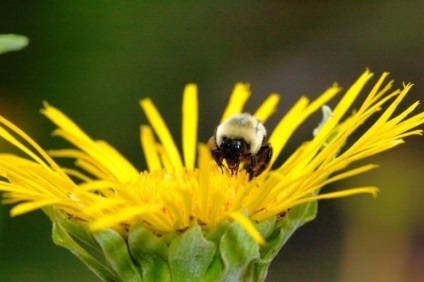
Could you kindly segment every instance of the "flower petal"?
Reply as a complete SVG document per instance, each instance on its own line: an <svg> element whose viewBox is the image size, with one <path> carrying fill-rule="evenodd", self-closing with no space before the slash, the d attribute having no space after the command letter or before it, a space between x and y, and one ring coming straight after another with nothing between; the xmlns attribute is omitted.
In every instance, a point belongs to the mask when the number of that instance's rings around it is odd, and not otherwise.
<svg viewBox="0 0 424 282"><path fill-rule="evenodd" d="M259 244L263 245L265 244L265 240L250 220L239 212L231 212L233 213L229 213L229 217L233 219L239 223L253 239L259 243Z"/></svg>
<svg viewBox="0 0 424 282"><path fill-rule="evenodd" d="M45 108L40 111L43 114L59 127L54 133L76 146L88 156L88 162L99 168L104 174L114 178L121 183L126 183L138 175L138 171L133 167L129 161L125 158L114 148L105 142L103 141L94 141L78 127L75 123L59 110L45 103L44 104Z"/></svg>
<svg viewBox="0 0 424 282"><path fill-rule="evenodd" d="M268 96L268 97L256 111L253 115L254 116L261 121L264 122L276 111L276 107L281 97L277 94L272 94Z"/></svg>
<svg viewBox="0 0 424 282"><path fill-rule="evenodd" d="M237 83L230 97L229 103L228 104L221 119L221 123L226 120L232 115L236 113L241 113L245 104L247 100L250 96L250 89L249 84Z"/></svg>
<svg viewBox="0 0 424 282"><path fill-rule="evenodd" d="M278 124L270 137L269 141L273 147L273 156L271 162L271 166L274 162L295 130L313 113L319 109L339 92L340 92L341 88L336 85L334 85L331 87L311 103L309 101L306 97L301 97L298 101L289 111Z"/></svg>
<svg viewBox="0 0 424 282"><path fill-rule="evenodd" d="M183 112L182 119L182 137L183 151L184 161L186 168L193 169L195 165L195 161L197 137L198 111L197 90L197 86L194 84L188 84L185 88L183 96L183 104L182 108Z"/></svg>
<svg viewBox="0 0 424 282"><path fill-rule="evenodd" d="M199 145L199 171L200 169L198 192L199 209L200 209L199 213L199 217L202 222L207 222L210 191L209 190L211 179L210 167L211 159L210 152L209 148L205 145Z"/></svg>
<svg viewBox="0 0 424 282"><path fill-rule="evenodd" d="M153 133L150 127L145 125L144 125L140 127L140 137L143 151L149 171L153 171L162 169L162 167L157 149L156 142L155 142Z"/></svg>
<svg viewBox="0 0 424 282"><path fill-rule="evenodd" d="M11 209L10 213L12 217L36 210L44 207L53 205L59 202L59 200L57 199L44 199L46 200L42 200L30 202L21 203L17 205Z"/></svg>
<svg viewBox="0 0 424 282"><path fill-rule="evenodd" d="M144 111L150 123L162 144L166 153L168 156L173 168L176 169L181 169L183 166L182 162L181 157L170 132L163 119L155 106L152 101L148 98L140 100L140 104Z"/></svg>

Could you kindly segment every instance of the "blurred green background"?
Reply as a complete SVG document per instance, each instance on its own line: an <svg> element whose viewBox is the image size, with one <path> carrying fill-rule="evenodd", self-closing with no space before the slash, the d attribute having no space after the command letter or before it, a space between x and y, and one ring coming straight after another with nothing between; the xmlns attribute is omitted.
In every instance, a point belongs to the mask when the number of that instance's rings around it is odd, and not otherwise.
<svg viewBox="0 0 424 282"><path fill-rule="evenodd" d="M283 95L279 110L267 125L270 129L300 95L317 96L335 81L346 88L368 67L379 76L382 71L390 71L399 88L403 81L416 83L409 98L409 102L424 98L424 1L187 1L183 2L97 1L4 1L0 3L0 33L18 33L30 37L30 44L25 50L0 56L0 113L16 123L46 148L56 148L64 144L50 136L53 126L37 112L44 100L64 111L94 139L106 139L142 170L144 165L139 142L139 124L147 122L137 102L141 98L151 96L162 113L177 140L180 134L181 94L186 83L195 82L199 87L200 111L200 141L206 141L217 124L234 84L240 81L250 83L253 95L246 108L253 109L272 91ZM271 267L268 281L424 281L424 251L423 164L424 146L422 137L412 137L403 146L371 160L382 165L378 170L328 189L371 184L382 188L377 200L362 196L321 203L317 219L299 230L283 249ZM10 206L0 206L0 281L97 281L96 277L66 250L54 246L50 237L51 223L40 211L10 219L8 215ZM317 115L297 133L284 155L288 155L301 141L310 138L312 129L321 118ZM2 151L12 150L2 141Z"/></svg>

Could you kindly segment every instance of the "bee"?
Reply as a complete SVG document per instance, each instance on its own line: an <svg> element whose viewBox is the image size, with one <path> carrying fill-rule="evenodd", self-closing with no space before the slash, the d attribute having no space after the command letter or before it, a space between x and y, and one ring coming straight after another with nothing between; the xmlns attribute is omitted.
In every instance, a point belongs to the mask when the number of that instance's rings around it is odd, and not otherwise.
<svg viewBox="0 0 424 282"><path fill-rule="evenodd" d="M232 175L237 174L241 163L244 164L243 168L247 171L250 180L259 175L269 166L272 156L273 151L271 146L267 141L267 132L262 122L248 113L240 113L231 116L216 128L215 133L209 140L208 144L211 149L212 156L219 166L223 168L223 160L225 160L226 164Z"/></svg>

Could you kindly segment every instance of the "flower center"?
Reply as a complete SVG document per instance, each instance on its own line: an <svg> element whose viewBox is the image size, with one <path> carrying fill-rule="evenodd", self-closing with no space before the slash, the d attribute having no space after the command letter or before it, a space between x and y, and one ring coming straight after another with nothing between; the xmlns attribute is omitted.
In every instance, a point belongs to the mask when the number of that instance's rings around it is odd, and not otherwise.
<svg viewBox="0 0 424 282"><path fill-rule="evenodd" d="M135 179L126 185L126 191L117 191L118 197L127 199L126 207L132 206L134 211L132 221L142 221L153 230L157 232L166 232L174 230L183 230L188 227L199 225L208 230L214 227L222 221L232 209L238 192L242 190L248 183L248 175L243 171L232 177L227 169L223 171L214 164L208 169L185 169L179 172L167 172L163 170L150 172L144 171ZM122 207L118 210L122 211Z"/></svg>

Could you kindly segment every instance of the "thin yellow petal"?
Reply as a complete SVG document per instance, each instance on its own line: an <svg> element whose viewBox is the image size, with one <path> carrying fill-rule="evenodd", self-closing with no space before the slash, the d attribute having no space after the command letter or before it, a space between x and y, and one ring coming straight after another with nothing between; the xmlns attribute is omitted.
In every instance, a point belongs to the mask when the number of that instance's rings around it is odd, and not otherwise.
<svg viewBox="0 0 424 282"><path fill-rule="evenodd" d="M209 196L210 192L208 188L211 187L210 182L211 173L210 170L211 157L209 148L205 145L200 144L199 147L199 171L200 169L198 193L199 197L200 220L207 223L208 210Z"/></svg>
<svg viewBox="0 0 424 282"><path fill-rule="evenodd" d="M182 116L182 139L184 160L186 168L193 169L195 165L196 148L197 138L198 112L197 87L195 84L188 84L185 88L183 97Z"/></svg>
<svg viewBox="0 0 424 282"><path fill-rule="evenodd" d="M333 119L337 122L338 122L351 106L358 96L365 85L371 78L374 74L367 70L362 74L346 92L341 100L334 109L333 112Z"/></svg>
<svg viewBox="0 0 424 282"><path fill-rule="evenodd" d="M33 190L43 197L49 197L54 198L66 196L63 192L64 187L72 189L69 185L71 183L65 183L61 177L53 171L42 167L35 163L21 167L14 164L12 159L0 159L0 164L7 177L9 182L16 186L14 187L20 191L27 190ZM55 184L61 185L56 189Z"/></svg>
<svg viewBox="0 0 424 282"><path fill-rule="evenodd" d="M77 160L83 160L92 163L92 158L88 155L85 153L77 149L61 149L59 150L49 150L48 153L51 156L57 158L71 158Z"/></svg>
<svg viewBox="0 0 424 282"><path fill-rule="evenodd" d="M367 82L373 75L373 74L367 71L362 74L348 90L343 96L343 97L333 110L331 118L327 120L313 140L312 142L316 145L310 147L314 150L320 149L322 145L328 138L328 137L340 121L357 97Z"/></svg>
<svg viewBox="0 0 424 282"><path fill-rule="evenodd" d="M62 169L67 175L72 176L82 181L87 182L92 181L93 179L84 174L79 171L74 169L66 168L62 167Z"/></svg>
<svg viewBox="0 0 424 282"><path fill-rule="evenodd" d="M96 140L95 142L100 151L105 155L108 156L108 160L110 160L110 163L114 163L114 166L110 166L110 169L115 169L124 180L123 182L130 180L134 177L138 175L138 170L120 153L112 146L108 143L104 141L100 140Z"/></svg>
<svg viewBox="0 0 424 282"><path fill-rule="evenodd" d="M87 154L91 160L88 160L103 170L104 173L116 178L116 179L122 183L128 182L128 181L137 176L138 172L127 159L122 156L117 150L104 141L95 141L86 134L69 118L59 110L45 103L44 104L45 108L40 111L55 124L59 127L54 132L55 135L60 136Z"/></svg>
<svg viewBox="0 0 424 282"><path fill-rule="evenodd" d="M335 97L342 89L342 88L338 86L339 85L335 83L330 87L323 93L310 103L310 104L305 111L304 116L308 117L313 113L322 108L322 106Z"/></svg>
<svg viewBox="0 0 424 282"><path fill-rule="evenodd" d="M71 132L72 132L74 136L80 139L87 141L91 141L92 139L86 134L68 117L55 107L51 106L46 102L43 102L44 108L39 111L55 124L57 125L57 127L66 129L66 131Z"/></svg>
<svg viewBox="0 0 424 282"><path fill-rule="evenodd" d="M169 157L169 161L170 161L174 169L179 169L183 167L181 157L173 139L169 131L169 130L160 114L155 106L152 101L148 98L140 100L140 104L144 111L150 123L162 144L166 153Z"/></svg>
<svg viewBox="0 0 424 282"><path fill-rule="evenodd" d="M328 199L345 197L357 194L362 194L366 193L371 194L374 198L376 197L379 190L377 187L371 186L367 186L369 187L363 187L344 189L340 191L328 193L321 194L302 199L301 199L297 201L293 201L291 204L292 206L296 206L304 203L316 200L324 199Z"/></svg>
<svg viewBox="0 0 424 282"><path fill-rule="evenodd" d="M250 96L250 89L249 84L237 83L232 93L228 104L221 119L221 123L226 120L232 115L236 113L240 113L243 112L243 108L247 100Z"/></svg>
<svg viewBox="0 0 424 282"><path fill-rule="evenodd" d="M346 189L341 191L329 193L321 194L304 198L294 201L289 202L285 201L279 203L270 209L253 215L253 219L260 221L267 219L269 217L287 210L292 207L300 205L309 202L322 199L328 199L346 197L357 194L369 193L376 197L378 191L377 187L370 186L368 187L362 187Z"/></svg>
<svg viewBox="0 0 424 282"><path fill-rule="evenodd" d="M297 121L303 110L307 107L309 100L305 97L301 97L277 125L270 137L269 140L273 148L273 154L270 167L273 164L294 131L298 126Z"/></svg>
<svg viewBox="0 0 424 282"><path fill-rule="evenodd" d="M304 166L309 163L312 158L321 150L323 145L334 132L335 128L337 128L340 121L357 97L366 83L374 75L368 71L367 71L362 74L348 90L345 94L341 100L336 106L333 112L331 117L325 122L304 152L303 151L303 156L296 166L296 169L303 170Z"/></svg>
<svg viewBox="0 0 424 282"><path fill-rule="evenodd" d="M393 81L387 83L383 89L379 91L379 90L385 79L389 74L388 72L384 72L380 77L379 80L375 84L370 92L367 96L366 99L363 104L372 104L372 102L377 100L378 99L391 88Z"/></svg>
<svg viewBox="0 0 424 282"><path fill-rule="evenodd" d="M261 105L253 115L254 116L258 119L263 122L266 122L271 115L276 111L276 107L281 97L277 94L271 94Z"/></svg>
<svg viewBox="0 0 424 282"><path fill-rule="evenodd" d="M304 121L307 118L313 113L323 106L327 102L340 92L341 88L336 85L334 85L328 89L321 95L319 97L309 104L309 100L305 97L301 97L293 107L289 111L278 124L270 137L269 141L273 147L273 156L271 161L271 165L273 164L280 153L293 133Z"/></svg>
<svg viewBox="0 0 424 282"><path fill-rule="evenodd" d="M92 231L96 231L107 228L111 226L119 225L121 223L143 214L149 212L150 208L140 207L131 207L129 208L121 209L117 212L112 215L110 215L106 217L102 217L96 220L92 223L90 224L90 228Z"/></svg>
<svg viewBox="0 0 424 282"><path fill-rule="evenodd" d="M0 116L0 123L2 123L11 130L26 141L30 145L43 157L50 166L60 174L61 174L61 171L59 167L54 160L50 157L48 155L37 143L18 127L6 119L4 117ZM19 142L17 143L11 143L16 146L19 144L21 150L22 149L26 147ZM30 156L34 156L33 152ZM37 159L33 159L38 162ZM41 163L40 164L44 166L46 166ZM62 175L64 176L64 172ZM9 136L11 136L10 133ZM26 151L25 149L24 152Z"/></svg>
<svg viewBox="0 0 424 282"><path fill-rule="evenodd" d="M161 166L160 158L157 151L156 144L153 133L150 127L143 124L140 128L140 135L141 143L143 151L149 171L153 171L162 169L162 164Z"/></svg>
<svg viewBox="0 0 424 282"><path fill-rule="evenodd" d="M12 217L36 210L44 207L53 205L59 202L59 200L57 199L47 199L45 200L40 200L38 201L21 203L11 209L10 213Z"/></svg>
<svg viewBox="0 0 424 282"><path fill-rule="evenodd" d="M266 242L262 236L250 220L240 213L238 212L233 212L228 214L229 216L242 226L249 235L257 242L263 246Z"/></svg>
<svg viewBox="0 0 424 282"><path fill-rule="evenodd" d="M102 197L106 193L110 193L112 196L117 193L115 191L109 192L110 190L120 188L121 186L126 187L126 186L115 182L111 182L106 180L94 180L92 181L83 183L79 185L79 187L81 191L90 192L102 192Z"/></svg>
<svg viewBox="0 0 424 282"><path fill-rule="evenodd" d="M375 123L375 127L378 128L381 124L386 122L392 115L413 85L412 84L408 84L402 89L400 94L399 95L384 112L380 117Z"/></svg>
<svg viewBox="0 0 424 282"><path fill-rule="evenodd" d="M45 162L30 150L15 138L2 127L0 127L0 136L10 143L15 146L22 151L41 165L46 167L46 166Z"/></svg>
<svg viewBox="0 0 424 282"><path fill-rule="evenodd" d="M166 214L161 211L157 209L153 211L155 212L148 212L150 213L143 214L143 220L144 220L154 226L156 230L166 232L172 231L174 226L173 223L173 219L169 218Z"/></svg>
<svg viewBox="0 0 424 282"><path fill-rule="evenodd" d="M165 202L165 204L166 208L170 215L170 216L174 218L174 229L181 229L188 225L188 217L184 215L185 210L180 207L176 202L174 199L172 199Z"/></svg>
<svg viewBox="0 0 424 282"><path fill-rule="evenodd" d="M88 214L96 213L100 212L101 213L105 212L103 211L113 210L117 207L123 206L125 204L125 200L121 198L109 198L99 201L97 201L88 206L84 208L84 212Z"/></svg>
<svg viewBox="0 0 424 282"><path fill-rule="evenodd" d="M379 166L376 165L369 164L371 165L365 165L358 168L354 169L332 176L328 179L324 181L322 180L328 177L330 170L325 171L325 170L321 173L312 173L311 175L305 183L304 187L302 189L298 189L291 194L288 194L287 191L282 190L279 196L277 196L277 200L281 202L286 201L291 201L295 197L297 198L312 194L313 192L318 190L330 184L356 175L361 174Z"/></svg>
<svg viewBox="0 0 424 282"><path fill-rule="evenodd" d="M84 170L88 173L93 175L94 176L99 179L112 179L116 180L115 178L111 178L110 175L104 173L104 170L101 169L92 163L84 160L77 160L74 164Z"/></svg>
<svg viewBox="0 0 424 282"><path fill-rule="evenodd" d="M167 170L168 171L175 169L175 168L170 159L169 156L163 146L159 144L156 144L158 154L160 158L163 168Z"/></svg>

